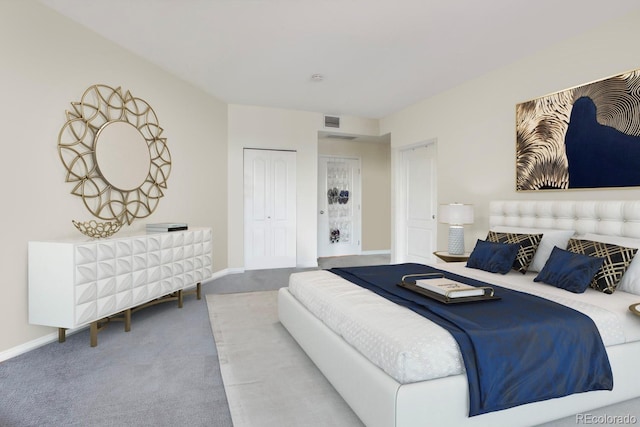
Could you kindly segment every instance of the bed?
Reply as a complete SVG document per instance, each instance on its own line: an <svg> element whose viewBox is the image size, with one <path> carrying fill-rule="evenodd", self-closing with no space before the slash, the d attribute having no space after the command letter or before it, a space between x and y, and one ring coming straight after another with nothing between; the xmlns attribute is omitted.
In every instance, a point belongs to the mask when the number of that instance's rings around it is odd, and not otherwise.
<svg viewBox="0 0 640 427"><path fill-rule="evenodd" d="M635 276L639 268L629 268L623 277L625 284L610 295L591 289L577 295L542 283L534 283L537 272L522 273L513 271L503 275L467 268L464 263L438 264L437 268L466 275L479 280L552 299L595 318L604 343L613 374L613 389L578 393L469 417L469 393L467 377L455 361L457 355L451 350L441 358L453 360L445 366L434 366L428 373L420 372L419 365L406 360L406 355L413 352L412 341L422 341L429 338L414 339L410 327L393 330L395 323L385 318L418 316L373 294L367 296L372 307L364 306L345 314L353 304L360 304L361 293L368 292L327 271L312 271L291 275L289 287L280 289L278 307L280 321L359 417L369 427L403 427L433 425L498 426L535 425L587 411L640 396L640 369L636 369L637 357L640 352L640 319L628 310L629 306L640 301L640 275ZM513 233L519 230L556 230L556 234L594 240L604 240L628 247L640 247L640 201L496 201L490 203L489 229ZM384 365L385 354L394 352L394 345L402 345L403 340L410 349L401 355L402 365L410 367L395 373L394 361ZM298 294L302 288L315 289L321 294L332 287L338 290L314 301ZM552 249L554 240L541 243L535 257ZM351 332L339 328L346 321L353 321L354 312L358 314ZM419 319L415 330L429 329L427 319ZM364 315L369 310L385 321L377 323ZM338 315L337 319L322 318L326 313ZM368 336L370 340L356 341L360 335ZM446 341L446 337L440 333L436 341ZM640 256L635 260L640 268ZM377 341L385 342L379 347Z"/></svg>

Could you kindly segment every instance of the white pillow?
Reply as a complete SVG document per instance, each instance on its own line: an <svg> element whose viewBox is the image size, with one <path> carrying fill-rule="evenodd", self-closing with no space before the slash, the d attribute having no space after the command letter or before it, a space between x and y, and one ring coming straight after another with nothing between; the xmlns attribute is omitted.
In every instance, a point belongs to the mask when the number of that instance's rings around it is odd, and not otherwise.
<svg viewBox="0 0 640 427"><path fill-rule="evenodd" d="M517 227L501 226L495 226L491 227L491 231L524 234L543 234L543 235L532 261L528 268L528 271L539 272L542 270L554 247L557 246L561 249L566 249L569 239L575 234L575 230L567 230Z"/></svg>
<svg viewBox="0 0 640 427"><path fill-rule="evenodd" d="M623 275L616 288L618 290L635 294L640 296L640 250L634 257L628 268ZM588 233L580 236L581 239L595 241L617 245L630 248L636 248L640 249L640 239L636 239L627 237L602 235Z"/></svg>

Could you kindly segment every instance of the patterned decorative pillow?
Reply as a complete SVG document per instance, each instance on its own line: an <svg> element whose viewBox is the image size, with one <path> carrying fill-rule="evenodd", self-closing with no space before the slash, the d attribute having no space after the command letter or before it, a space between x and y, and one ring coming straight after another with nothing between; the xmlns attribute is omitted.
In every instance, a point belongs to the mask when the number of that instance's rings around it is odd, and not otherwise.
<svg viewBox="0 0 640 427"><path fill-rule="evenodd" d="M516 258L513 264L512 268L524 274L527 270L533 259L539 244L544 234L524 234L512 233L489 231L486 240L492 242L512 244L516 244L520 245Z"/></svg>
<svg viewBox="0 0 640 427"><path fill-rule="evenodd" d="M591 287L604 293L611 294L614 292L624 273L632 262L634 256L638 250L637 248L629 248L607 243L571 238L568 243L567 248L568 251L596 257L600 257L605 259L603 264L594 277L590 285Z"/></svg>

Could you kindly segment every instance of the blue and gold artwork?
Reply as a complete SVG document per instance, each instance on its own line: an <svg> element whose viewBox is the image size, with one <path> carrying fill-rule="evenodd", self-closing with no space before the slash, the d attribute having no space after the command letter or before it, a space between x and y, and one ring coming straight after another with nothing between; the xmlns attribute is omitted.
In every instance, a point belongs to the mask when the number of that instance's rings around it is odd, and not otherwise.
<svg viewBox="0 0 640 427"><path fill-rule="evenodd" d="M633 187L640 186L640 69L525 102L516 106L516 187L517 191Z"/></svg>

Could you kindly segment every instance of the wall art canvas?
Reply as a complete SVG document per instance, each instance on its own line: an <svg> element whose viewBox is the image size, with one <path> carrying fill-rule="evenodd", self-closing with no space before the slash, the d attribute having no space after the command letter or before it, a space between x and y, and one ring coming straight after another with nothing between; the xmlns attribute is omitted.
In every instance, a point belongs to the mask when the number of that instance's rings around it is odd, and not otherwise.
<svg viewBox="0 0 640 427"><path fill-rule="evenodd" d="M516 191L585 189L640 186L640 70L629 72L521 103L516 106Z"/></svg>

